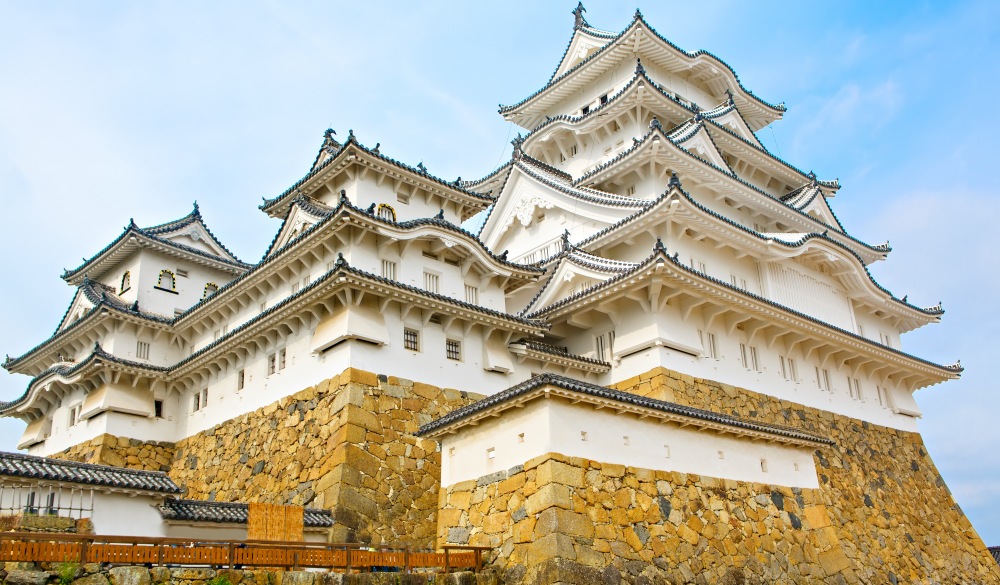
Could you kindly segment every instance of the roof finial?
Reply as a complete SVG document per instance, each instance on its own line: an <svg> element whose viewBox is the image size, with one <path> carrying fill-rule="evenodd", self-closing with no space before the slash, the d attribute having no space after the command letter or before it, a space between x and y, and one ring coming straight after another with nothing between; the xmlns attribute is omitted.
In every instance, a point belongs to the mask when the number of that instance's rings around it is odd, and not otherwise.
<svg viewBox="0 0 1000 585"><path fill-rule="evenodd" d="M194 200L193 205L193 214L195 215L199 215L200 211L199 206L197 200Z"/></svg>
<svg viewBox="0 0 1000 585"><path fill-rule="evenodd" d="M505 249L499 256L500 260L506 261L508 257L509 252L510 251Z"/></svg>
<svg viewBox="0 0 1000 585"><path fill-rule="evenodd" d="M427 174L427 170L425 166L422 161L418 163L416 167L420 173L425 174Z"/></svg>
<svg viewBox="0 0 1000 585"><path fill-rule="evenodd" d="M727 104L731 106L735 105L734 100L734 95L730 88L726 88L725 93L727 96Z"/></svg>
<svg viewBox="0 0 1000 585"><path fill-rule="evenodd" d="M575 16L574 29L579 28L583 26L589 26L583 15L586 11L585 7L583 6L582 2L578 2L577 7L570 13Z"/></svg>
<svg viewBox="0 0 1000 585"><path fill-rule="evenodd" d="M562 240L563 250L569 250L571 246L570 243L570 233L567 228L562 235Z"/></svg>
<svg viewBox="0 0 1000 585"><path fill-rule="evenodd" d="M901 300L902 300L903 303L907 303L908 301L908 295L904 295Z"/></svg>
<svg viewBox="0 0 1000 585"><path fill-rule="evenodd" d="M701 122L704 118L700 109L695 109L695 115L693 119L696 123Z"/></svg>
<svg viewBox="0 0 1000 585"><path fill-rule="evenodd" d="M634 18L635 20L639 20L643 18L641 11L637 8L634 14Z"/></svg>
<svg viewBox="0 0 1000 585"><path fill-rule="evenodd" d="M368 208L366 209L366 213L373 215L375 212L376 207L376 203L372 202Z"/></svg>
<svg viewBox="0 0 1000 585"><path fill-rule="evenodd" d="M513 148L512 155L514 159L519 159L523 153L522 148L523 143L525 139L520 132L511 142Z"/></svg>
<svg viewBox="0 0 1000 585"><path fill-rule="evenodd" d="M357 141L354 134L353 129L349 129L348 141L353 141L357 142Z"/></svg>
<svg viewBox="0 0 1000 585"><path fill-rule="evenodd" d="M672 171L671 176L668 183L668 188L674 187L681 188L681 182L676 172Z"/></svg>
<svg viewBox="0 0 1000 585"><path fill-rule="evenodd" d="M136 313L140 312L138 299L137 298L131 306L131 310Z"/></svg>
<svg viewBox="0 0 1000 585"><path fill-rule="evenodd" d="M644 67L641 62L641 59L637 57L636 61L636 65L635 74L638 75L645 75L646 72Z"/></svg>
<svg viewBox="0 0 1000 585"><path fill-rule="evenodd" d="M815 187L818 183L817 176L813 171L810 171L807 176L808 176L811 182L811 186Z"/></svg>
<svg viewBox="0 0 1000 585"><path fill-rule="evenodd" d="M99 341L95 341L93 349L94 353L104 353L103 349Z"/></svg>
<svg viewBox="0 0 1000 585"><path fill-rule="evenodd" d="M654 252L666 252L666 249L660 237L657 237L656 242L653 248Z"/></svg>
<svg viewBox="0 0 1000 585"><path fill-rule="evenodd" d="M454 185L459 186L462 184L462 179L459 175L453 183Z"/></svg>
<svg viewBox="0 0 1000 585"><path fill-rule="evenodd" d="M127 227L128 228L136 228L138 227L133 218L130 217L129 224Z"/></svg>
<svg viewBox="0 0 1000 585"><path fill-rule="evenodd" d="M654 116L651 121L649 125L650 130L655 129L662 131L663 129L662 125L658 119Z"/></svg>
<svg viewBox="0 0 1000 585"><path fill-rule="evenodd" d="M377 155L380 154L380 142L377 142L375 146L372 150L372 153Z"/></svg>
<svg viewBox="0 0 1000 585"><path fill-rule="evenodd" d="M338 204L341 205L345 205L349 203L348 196L347 198L346 190L342 189L340 193Z"/></svg>
<svg viewBox="0 0 1000 585"><path fill-rule="evenodd" d="M443 220L444 218L444 210L442 207L434 217L436 219Z"/></svg>
<svg viewBox="0 0 1000 585"><path fill-rule="evenodd" d="M347 262L345 258L344 257L342 252L340 252L339 254L338 252L338 257L335 263L335 267L339 267L346 266Z"/></svg>
<svg viewBox="0 0 1000 585"><path fill-rule="evenodd" d="M332 139L332 136L336 135L336 131L331 128L329 128L325 130L324 134L323 134L326 139Z"/></svg>

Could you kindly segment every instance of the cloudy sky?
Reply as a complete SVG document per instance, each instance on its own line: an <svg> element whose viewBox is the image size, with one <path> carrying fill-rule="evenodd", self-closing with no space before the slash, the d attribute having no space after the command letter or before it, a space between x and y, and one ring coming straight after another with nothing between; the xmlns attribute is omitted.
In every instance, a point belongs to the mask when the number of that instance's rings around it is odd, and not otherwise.
<svg viewBox="0 0 1000 585"><path fill-rule="evenodd" d="M214 232L244 260L257 261L278 225L257 210L261 196L273 197L306 173L327 126L344 136L351 128L365 144L382 143L382 152L446 178L483 176L507 158L514 129L496 114L497 103L514 103L545 84L570 38L574 2L280 2L274 1L0 2L0 235L6 284L0 290L0 352L18 355L51 334L73 294L58 275L115 238L132 217L144 226L183 216L196 199ZM904 336L904 349L944 364L960 358L967 369L962 380L918 391L923 436L940 471L987 544L1000 544L1000 415L996 395L1000 321L997 310L1000 195L996 156L1000 4L996 2L706 2L651 2L641 10L660 33L688 50L707 49L731 64L747 87L766 100L789 105L785 118L759 134L765 145L784 160L844 185L832 205L851 233L868 242L891 241L895 251L871 271L888 289L921 305L946 304L944 322ZM592 25L617 31L627 26L636 6L591 0L586 15ZM0 401L19 397L29 380L0 372ZM13 450L23 424L0 420L0 449Z"/></svg>

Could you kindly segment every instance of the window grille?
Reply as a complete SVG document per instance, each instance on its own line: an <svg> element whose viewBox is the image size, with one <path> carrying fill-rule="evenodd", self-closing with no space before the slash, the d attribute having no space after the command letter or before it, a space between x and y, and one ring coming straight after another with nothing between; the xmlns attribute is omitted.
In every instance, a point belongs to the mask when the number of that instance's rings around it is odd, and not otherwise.
<svg viewBox="0 0 1000 585"><path fill-rule="evenodd" d="M471 304L478 305L479 303L479 291L477 287L469 285L465 285L465 294L466 302Z"/></svg>
<svg viewBox="0 0 1000 585"><path fill-rule="evenodd" d="M237 390L243 390L245 387L245 371L246 370L242 369L238 371L237 380Z"/></svg>
<svg viewBox="0 0 1000 585"><path fill-rule="evenodd" d="M386 260L381 260L381 272L382 277L391 280L396 280L396 263L392 261Z"/></svg>
<svg viewBox="0 0 1000 585"><path fill-rule="evenodd" d="M150 353L150 343L142 341L137 341L136 355L138 359L148 360Z"/></svg>
<svg viewBox="0 0 1000 585"><path fill-rule="evenodd" d="M417 330L406 328L404 330L404 348L410 350L419 351L419 334Z"/></svg>
<svg viewBox="0 0 1000 585"><path fill-rule="evenodd" d="M380 204L377 209L377 216L381 219L394 222L396 221L396 213L394 209L390 206L386 204Z"/></svg>
<svg viewBox="0 0 1000 585"><path fill-rule="evenodd" d="M282 348L278 354L278 370L282 370L285 369L287 361L287 356L286 349Z"/></svg>
<svg viewBox="0 0 1000 585"><path fill-rule="evenodd" d="M439 293L439 276L435 274L424 272L424 287L428 292Z"/></svg>
<svg viewBox="0 0 1000 585"><path fill-rule="evenodd" d="M269 376L275 373L277 369L277 363L276 354L270 354L267 358L267 370Z"/></svg>
<svg viewBox="0 0 1000 585"><path fill-rule="evenodd" d="M461 360L461 342L454 340L446 340L446 355L448 359L459 361Z"/></svg>

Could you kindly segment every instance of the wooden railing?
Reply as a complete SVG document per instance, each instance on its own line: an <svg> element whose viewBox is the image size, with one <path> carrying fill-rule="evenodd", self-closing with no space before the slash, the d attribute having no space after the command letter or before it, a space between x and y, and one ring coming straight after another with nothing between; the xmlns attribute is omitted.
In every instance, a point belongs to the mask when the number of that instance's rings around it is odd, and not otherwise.
<svg viewBox="0 0 1000 585"><path fill-rule="evenodd" d="M380 568L392 568L408 572L415 568L442 569L445 573L455 569L471 569L478 572L482 569L483 552L490 547L444 546L441 552L416 551L404 548L347 543L333 544L298 542L197 540L186 539L9 532L0 534L0 562L55 562L100 563L116 565L201 566L236 569L265 567L290 569L317 568L347 571L369 571Z"/></svg>

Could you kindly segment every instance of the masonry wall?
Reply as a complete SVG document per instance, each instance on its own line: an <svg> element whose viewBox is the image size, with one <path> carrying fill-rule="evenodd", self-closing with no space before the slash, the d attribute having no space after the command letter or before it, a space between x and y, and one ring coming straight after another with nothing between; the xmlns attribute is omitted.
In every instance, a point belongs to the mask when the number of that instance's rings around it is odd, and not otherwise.
<svg viewBox="0 0 1000 585"><path fill-rule="evenodd" d="M945 486L917 434L877 426L739 389L659 369L618 385L621 389L765 422L793 426L833 439L836 445L815 451L820 488L799 489L614 465L551 453L501 473L445 487L440 493L438 543L452 542L498 547L496 563L508 583L676 582L821 583L1000 583L1000 570Z"/></svg>
<svg viewBox="0 0 1000 585"><path fill-rule="evenodd" d="M185 498L225 501L264 502L301 505L332 510L336 523L333 538L337 541L388 543L426 548L434 544L441 460L436 441L417 438L412 434L421 425L483 396L348 368L339 375L173 444L148 444L107 435L59 454L61 458L147 469L163 469L161 461L169 454L169 475L187 491Z"/></svg>

